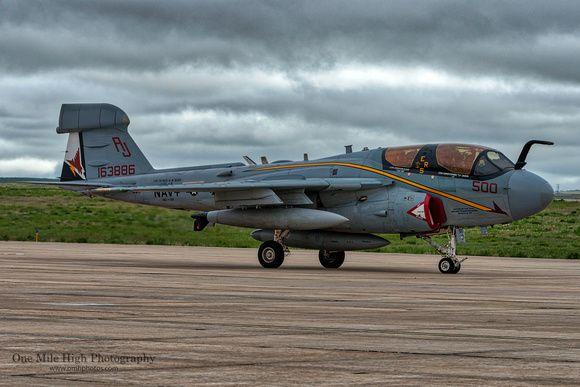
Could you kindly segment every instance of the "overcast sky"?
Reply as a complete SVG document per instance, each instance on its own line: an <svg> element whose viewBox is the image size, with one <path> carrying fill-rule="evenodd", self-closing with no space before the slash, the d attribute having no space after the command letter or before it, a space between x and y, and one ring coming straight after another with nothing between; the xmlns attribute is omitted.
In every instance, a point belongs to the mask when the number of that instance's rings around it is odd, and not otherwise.
<svg viewBox="0 0 580 387"><path fill-rule="evenodd" d="M355 148L438 142L467 142L497 147L514 161L526 139L552 139L557 146L533 148L526 167L564 189L580 188L580 1L572 1L324 1L93 1L0 1L0 176L56 176L60 170L67 137L55 133L61 103L77 102L108 102L123 108L131 118L130 133L156 168L236 161L245 153L258 160L262 154L275 159L300 159L305 151L313 158L343 153L343 145L353 144Z"/></svg>

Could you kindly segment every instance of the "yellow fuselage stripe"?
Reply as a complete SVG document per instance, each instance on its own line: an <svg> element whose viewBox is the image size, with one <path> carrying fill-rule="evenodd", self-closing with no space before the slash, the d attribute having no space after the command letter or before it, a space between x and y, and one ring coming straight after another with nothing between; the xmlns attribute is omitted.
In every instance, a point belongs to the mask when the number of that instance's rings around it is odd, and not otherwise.
<svg viewBox="0 0 580 387"><path fill-rule="evenodd" d="M454 195L416 182L385 171L363 165L344 162L319 162L315 163L311 163L271 166L257 168L256 170L263 171L282 169L289 169L309 167L332 166L339 166L352 168L362 170L390 178L394 180L414 187L449 199L483 211L491 212L493 209L488 207Z"/></svg>

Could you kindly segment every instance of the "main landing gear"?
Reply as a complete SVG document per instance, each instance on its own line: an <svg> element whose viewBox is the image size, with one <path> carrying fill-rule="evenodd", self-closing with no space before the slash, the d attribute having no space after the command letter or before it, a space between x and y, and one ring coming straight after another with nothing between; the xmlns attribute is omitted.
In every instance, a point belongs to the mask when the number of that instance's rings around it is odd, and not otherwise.
<svg viewBox="0 0 580 387"><path fill-rule="evenodd" d="M273 241L265 241L260 247L258 251L258 259L261 265L265 268L277 268L282 265L285 257L285 252L283 247L280 243Z"/></svg>
<svg viewBox="0 0 580 387"><path fill-rule="evenodd" d="M285 256L290 253L284 242L285 237L289 234L289 230L274 230L274 240L267 241L262 243L258 251L258 262L265 268L277 268L281 266L284 261ZM344 263L345 257L345 251L337 251L319 250L319 260L322 266L328 269L337 269Z"/></svg>
<svg viewBox="0 0 580 387"><path fill-rule="evenodd" d="M319 260L322 266L328 269L336 269L340 267L344 263L345 257L345 251L337 251L319 250Z"/></svg>
<svg viewBox="0 0 580 387"><path fill-rule="evenodd" d="M447 233L448 237L448 243L444 246L441 245L434 241L427 235L419 236L424 240L441 254L442 257L438 264L439 271L444 274L457 274L461 268L461 264L466 258L461 260L457 258L456 252L457 236L458 228L454 226L451 226Z"/></svg>
<svg viewBox="0 0 580 387"><path fill-rule="evenodd" d="M281 266L284 261L284 257L290 253L288 248L284 243L284 239L288 234L290 230L274 230L274 240L263 242L258 251L258 259L261 265L265 268L277 268Z"/></svg>

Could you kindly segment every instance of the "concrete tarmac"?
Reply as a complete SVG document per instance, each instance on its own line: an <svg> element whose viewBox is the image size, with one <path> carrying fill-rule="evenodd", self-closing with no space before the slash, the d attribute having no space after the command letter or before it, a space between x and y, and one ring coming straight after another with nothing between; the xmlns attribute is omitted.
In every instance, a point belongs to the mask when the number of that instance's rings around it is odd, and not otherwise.
<svg viewBox="0 0 580 387"><path fill-rule="evenodd" d="M348 253L345 265L337 271L320 268L315 251L293 251L279 270L261 269L253 249L0 242L0 383L11 385L89 385L113 383L170 385L199 384L247 384L278 385L294 384L501 385L580 385L580 261L512 258L470 257L458 275L442 275L436 270L437 256L363 253Z"/></svg>

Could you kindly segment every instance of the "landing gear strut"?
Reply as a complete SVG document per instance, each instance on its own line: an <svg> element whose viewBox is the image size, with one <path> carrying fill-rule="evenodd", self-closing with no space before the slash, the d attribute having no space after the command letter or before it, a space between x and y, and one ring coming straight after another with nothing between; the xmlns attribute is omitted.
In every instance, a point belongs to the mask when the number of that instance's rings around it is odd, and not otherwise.
<svg viewBox="0 0 580 387"><path fill-rule="evenodd" d="M444 246L443 246L434 241L427 234L419 237L424 240L441 254L442 257L438 264L439 271L444 274L455 274L459 272L461 268L461 264L466 258L462 260L458 259L456 255L456 247L457 241L456 232L457 228L455 226L451 226L447 233L449 242Z"/></svg>
<svg viewBox="0 0 580 387"><path fill-rule="evenodd" d="M284 238L288 235L289 231L287 230L274 230L274 240L263 242L258 251L258 259L260 264L265 268L277 268L281 266L284 261L285 255L289 255L289 250L284 243Z"/></svg>

